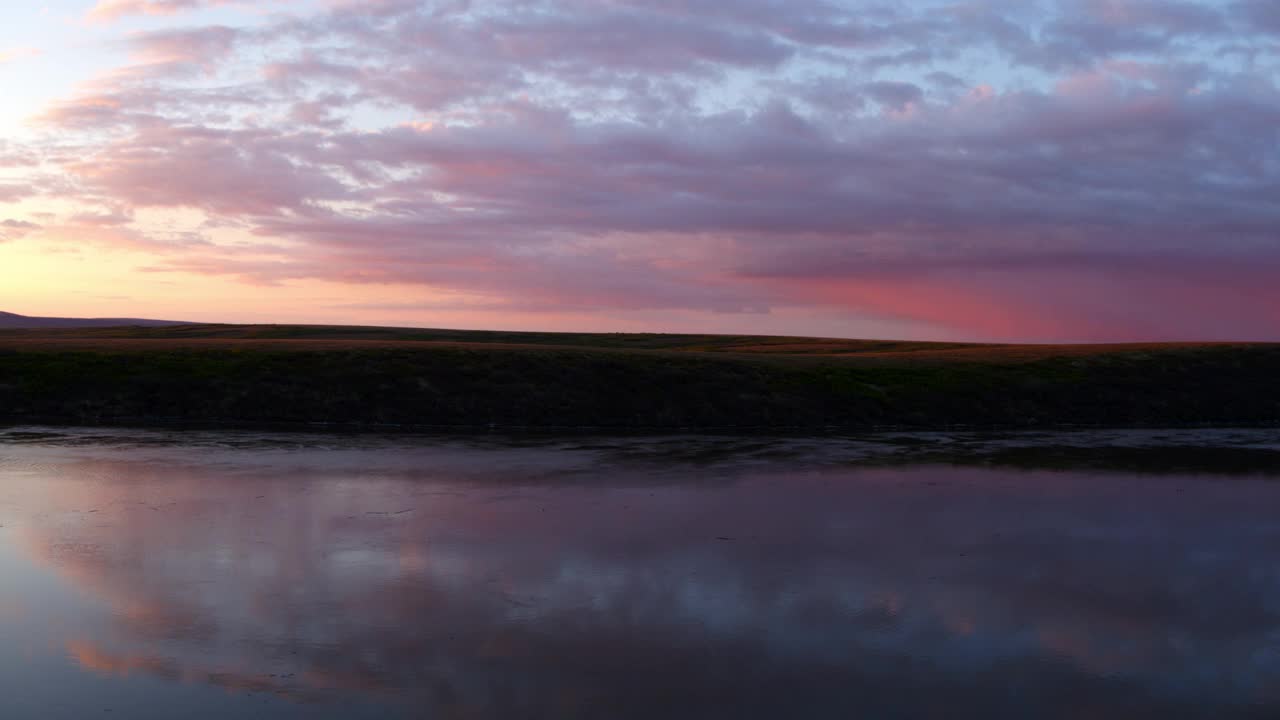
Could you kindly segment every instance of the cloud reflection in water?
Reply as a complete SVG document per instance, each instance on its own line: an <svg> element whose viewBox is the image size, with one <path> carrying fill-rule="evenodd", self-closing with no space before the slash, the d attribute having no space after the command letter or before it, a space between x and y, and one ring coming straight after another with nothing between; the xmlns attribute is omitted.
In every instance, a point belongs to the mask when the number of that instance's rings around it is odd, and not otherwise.
<svg viewBox="0 0 1280 720"><path fill-rule="evenodd" d="M979 717L1265 717L1280 704L1280 571L1280 487L1265 480L919 466L888 468L787 468L781 463L719 474L680 462L660 471L616 468L523 478L508 465L488 481L431 470L354 472L319 449L267 454L250 464L179 447L149 458L9 448L0 511L18 547L104 611L55 642L87 675L133 684L141 678L287 698L321 719L351 697L409 717L950 717L957 707ZM53 453L24 475L12 471L24 453ZM489 451L474 448L471 463L482 469Z"/></svg>

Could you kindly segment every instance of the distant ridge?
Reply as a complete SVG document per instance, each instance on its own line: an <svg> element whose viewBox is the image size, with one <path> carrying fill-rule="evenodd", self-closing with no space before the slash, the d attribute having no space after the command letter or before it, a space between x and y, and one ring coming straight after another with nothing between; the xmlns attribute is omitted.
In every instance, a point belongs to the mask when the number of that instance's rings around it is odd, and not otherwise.
<svg viewBox="0 0 1280 720"><path fill-rule="evenodd" d="M0 311L0 329L76 328L132 326L158 327L188 324L176 321L123 318L69 318L31 317Z"/></svg>

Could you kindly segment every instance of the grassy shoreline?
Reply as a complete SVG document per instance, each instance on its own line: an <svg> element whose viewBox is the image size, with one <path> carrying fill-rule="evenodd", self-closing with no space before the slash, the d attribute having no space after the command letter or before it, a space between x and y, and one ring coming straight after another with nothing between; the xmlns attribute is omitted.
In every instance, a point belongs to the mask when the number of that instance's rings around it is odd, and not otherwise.
<svg viewBox="0 0 1280 720"><path fill-rule="evenodd" d="M1280 425L1280 344L1161 344L1081 346L943 344L731 336L550 334L283 326L183 326L179 327L0 332L0 421L124 424L442 429L808 431L886 428L1249 425Z"/></svg>

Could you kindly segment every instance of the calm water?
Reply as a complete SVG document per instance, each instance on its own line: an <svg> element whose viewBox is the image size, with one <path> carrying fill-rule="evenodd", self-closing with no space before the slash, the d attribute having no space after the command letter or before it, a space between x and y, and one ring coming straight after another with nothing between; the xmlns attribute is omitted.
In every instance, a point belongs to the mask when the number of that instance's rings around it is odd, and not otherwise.
<svg viewBox="0 0 1280 720"><path fill-rule="evenodd" d="M96 718L1062 718L1280 718L1280 434L1257 431L978 436L905 435L839 440L694 439L530 440L337 437L291 435L24 430L0 430L0 712L4 720Z"/></svg>

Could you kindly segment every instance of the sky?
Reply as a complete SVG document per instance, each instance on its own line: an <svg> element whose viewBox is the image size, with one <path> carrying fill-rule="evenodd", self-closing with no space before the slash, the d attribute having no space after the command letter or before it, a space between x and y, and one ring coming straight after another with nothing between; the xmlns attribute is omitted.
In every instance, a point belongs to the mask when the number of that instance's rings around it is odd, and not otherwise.
<svg viewBox="0 0 1280 720"><path fill-rule="evenodd" d="M991 341L1280 340L1280 2L1271 0L31 0L0 7L0 310L36 315L143 317L199 321L344 323L509 329L746 333Z"/></svg>

